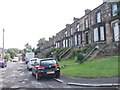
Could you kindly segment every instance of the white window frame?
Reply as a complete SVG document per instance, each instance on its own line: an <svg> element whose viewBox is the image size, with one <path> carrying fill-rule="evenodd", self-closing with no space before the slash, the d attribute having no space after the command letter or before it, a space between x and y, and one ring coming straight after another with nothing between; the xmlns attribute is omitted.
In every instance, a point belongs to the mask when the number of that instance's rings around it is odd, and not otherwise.
<svg viewBox="0 0 120 90"><path fill-rule="evenodd" d="M88 19L85 19L85 28L88 28L89 27L89 23Z"/></svg>
<svg viewBox="0 0 120 90"><path fill-rule="evenodd" d="M63 48L65 48L65 40L63 40Z"/></svg>
<svg viewBox="0 0 120 90"><path fill-rule="evenodd" d="M105 33L104 26L100 26L100 40L105 40Z"/></svg>
<svg viewBox="0 0 120 90"><path fill-rule="evenodd" d="M115 41L119 41L119 35L120 31L119 33L119 27L118 22L116 23L114 23L114 28L113 26L114 34L114 39Z"/></svg>
<svg viewBox="0 0 120 90"><path fill-rule="evenodd" d="M98 41L99 39L99 37L98 34L99 36L98 32L98 28L94 28L94 41Z"/></svg>
<svg viewBox="0 0 120 90"><path fill-rule="evenodd" d="M77 44L77 35L75 35L75 47Z"/></svg>
<svg viewBox="0 0 120 90"><path fill-rule="evenodd" d="M118 11L117 4L112 4L112 16L116 16Z"/></svg>
<svg viewBox="0 0 120 90"><path fill-rule="evenodd" d="M67 31L65 31L65 35L67 38Z"/></svg>
<svg viewBox="0 0 120 90"><path fill-rule="evenodd" d="M97 12L96 17L97 23L100 23L101 21L101 12Z"/></svg>
<svg viewBox="0 0 120 90"><path fill-rule="evenodd" d="M55 47L57 48L57 43L55 44L56 46Z"/></svg>
<svg viewBox="0 0 120 90"><path fill-rule="evenodd" d="M60 43L58 41L57 47L58 45L58 49L60 47Z"/></svg>
<svg viewBox="0 0 120 90"><path fill-rule="evenodd" d="M68 40L66 38L66 47L68 47Z"/></svg>
<svg viewBox="0 0 120 90"><path fill-rule="evenodd" d="M70 29L71 35L73 34L73 28Z"/></svg>
<svg viewBox="0 0 120 90"><path fill-rule="evenodd" d="M81 35L78 35L78 45L81 46Z"/></svg>
<svg viewBox="0 0 120 90"><path fill-rule="evenodd" d="M80 25L78 24L76 28L77 28L78 31L80 31Z"/></svg>

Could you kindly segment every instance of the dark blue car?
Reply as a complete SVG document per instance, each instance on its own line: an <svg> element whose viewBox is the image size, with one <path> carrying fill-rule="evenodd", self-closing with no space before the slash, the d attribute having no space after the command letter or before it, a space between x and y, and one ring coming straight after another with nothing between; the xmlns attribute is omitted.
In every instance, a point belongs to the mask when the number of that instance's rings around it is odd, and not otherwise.
<svg viewBox="0 0 120 90"><path fill-rule="evenodd" d="M0 59L0 67L5 68L3 67L7 67L7 61L4 59Z"/></svg>

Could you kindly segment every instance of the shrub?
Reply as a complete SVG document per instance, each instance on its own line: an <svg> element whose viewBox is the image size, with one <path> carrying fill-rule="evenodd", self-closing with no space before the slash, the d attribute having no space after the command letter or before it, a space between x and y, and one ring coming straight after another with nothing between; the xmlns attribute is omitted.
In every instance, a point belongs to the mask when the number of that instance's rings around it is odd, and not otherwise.
<svg viewBox="0 0 120 90"><path fill-rule="evenodd" d="M83 53L79 53L77 56L77 60L81 63L83 63L84 56Z"/></svg>
<svg viewBox="0 0 120 90"><path fill-rule="evenodd" d="M54 51L57 49L53 48L44 53L44 57L46 58L55 56L54 55ZM53 52L53 53L52 54L52 52Z"/></svg>
<svg viewBox="0 0 120 90"><path fill-rule="evenodd" d="M84 46L82 50L82 52L84 52L85 54L86 50L90 47L90 44L88 44Z"/></svg>
<svg viewBox="0 0 120 90"><path fill-rule="evenodd" d="M79 49L72 49L71 52L71 56L70 54L69 59L74 57L78 55L77 54L81 52L81 50Z"/></svg>
<svg viewBox="0 0 120 90"><path fill-rule="evenodd" d="M3 58L6 59L8 61L12 61L12 57L11 59L10 55L7 55Z"/></svg>

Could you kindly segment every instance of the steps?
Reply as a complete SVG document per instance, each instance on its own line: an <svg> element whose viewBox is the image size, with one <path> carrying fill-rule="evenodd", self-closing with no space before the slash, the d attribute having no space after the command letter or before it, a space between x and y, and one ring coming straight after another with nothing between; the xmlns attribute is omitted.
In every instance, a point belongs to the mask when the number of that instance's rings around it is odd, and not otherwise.
<svg viewBox="0 0 120 90"><path fill-rule="evenodd" d="M71 48L69 48L59 57L60 59L65 58L70 54Z"/></svg>

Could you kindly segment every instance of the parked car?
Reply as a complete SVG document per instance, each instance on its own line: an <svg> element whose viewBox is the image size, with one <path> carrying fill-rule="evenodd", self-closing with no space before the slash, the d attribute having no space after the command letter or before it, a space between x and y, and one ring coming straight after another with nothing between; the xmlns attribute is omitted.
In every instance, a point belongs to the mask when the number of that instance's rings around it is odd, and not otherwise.
<svg viewBox="0 0 120 90"><path fill-rule="evenodd" d="M4 59L0 59L0 67L5 68L3 67L7 67L7 61Z"/></svg>
<svg viewBox="0 0 120 90"><path fill-rule="evenodd" d="M56 78L59 78L60 76L60 68L58 63L55 59L51 58L42 58L44 59L39 59L35 62L34 63L32 69L32 75L34 75L37 80L39 80L47 76L52 76Z"/></svg>
<svg viewBox="0 0 120 90"><path fill-rule="evenodd" d="M12 62L18 62L19 60L19 58L18 57L14 57L12 60Z"/></svg>
<svg viewBox="0 0 120 90"><path fill-rule="evenodd" d="M33 63L39 59L37 58L32 58L28 61L27 66L27 68L29 71L32 70L32 65L35 64Z"/></svg>

